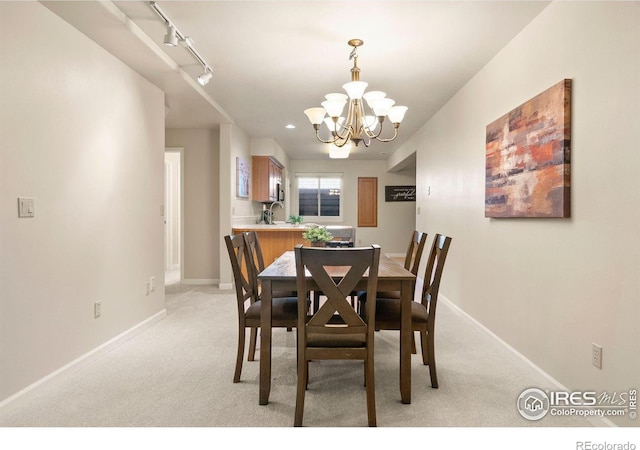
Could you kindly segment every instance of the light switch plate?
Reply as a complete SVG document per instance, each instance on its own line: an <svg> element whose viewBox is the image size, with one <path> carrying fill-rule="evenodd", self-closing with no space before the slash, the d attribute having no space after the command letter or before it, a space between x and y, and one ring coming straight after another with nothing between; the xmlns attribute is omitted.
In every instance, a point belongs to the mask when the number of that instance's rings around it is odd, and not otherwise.
<svg viewBox="0 0 640 450"><path fill-rule="evenodd" d="M27 197L18 197L18 217L25 218L34 217L34 199Z"/></svg>

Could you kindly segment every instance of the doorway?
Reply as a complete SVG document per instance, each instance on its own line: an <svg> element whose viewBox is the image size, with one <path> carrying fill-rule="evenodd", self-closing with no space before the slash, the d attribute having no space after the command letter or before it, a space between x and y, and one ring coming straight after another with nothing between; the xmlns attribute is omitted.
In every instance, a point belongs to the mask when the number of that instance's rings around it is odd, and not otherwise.
<svg viewBox="0 0 640 450"><path fill-rule="evenodd" d="M169 285L181 282L184 274L183 269L183 192L183 148L167 148L165 151L165 215L164 219L165 227L165 285Z"/></svg>

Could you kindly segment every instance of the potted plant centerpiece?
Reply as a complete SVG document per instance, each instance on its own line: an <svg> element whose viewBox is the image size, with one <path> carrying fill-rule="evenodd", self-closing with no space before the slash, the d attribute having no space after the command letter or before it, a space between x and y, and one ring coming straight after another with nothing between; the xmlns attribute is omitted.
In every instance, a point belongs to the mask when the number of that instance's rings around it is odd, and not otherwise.
<svg viewBox="0 0 640 450"><path fill-rule="evenodd" d="M299 226L303 221L303 217L298 215L290 215L288 220L291 224L295 226Z"/></svg>
<svg viewBox="0 0 640 450"><path fill-rule="evenodd" d="M303 238L311 243L311 246L320 247L324 247L327 241L333 240L332 234L328 231L326 227L316 225L308 228L302 234Z"/></svg>

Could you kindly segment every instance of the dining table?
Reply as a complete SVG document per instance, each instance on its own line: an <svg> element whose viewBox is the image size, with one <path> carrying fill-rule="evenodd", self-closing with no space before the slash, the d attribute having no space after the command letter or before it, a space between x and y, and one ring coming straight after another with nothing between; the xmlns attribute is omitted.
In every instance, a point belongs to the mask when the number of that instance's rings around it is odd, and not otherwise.
<svg viewBox="0 0 640 450"><path fill-rule="evenodd" d="M268 405L271 385L272 345L272 328L271 323L272 301L272 293L276 291L296 291L296 268L294 251L286 251L257 275L262 287L261 297L260 340L259 395L259 405ZM401 303L400 348L399 363L399 381L401 401L406 404L411 403L411 337L412 332L411 315L411 304L413 297L416 276L406 269L401 264L385 254L381 254L378 271L378 291L400 291ZM366 291L367 273L365 273L356 287L357 290ZM311 289L315 288L311 275L307 273L306 277ZM331 251L340 251L340 249L332 249ZM345 274L349 268L344 267ZM334 275L339 276L339 272Z"/></svg>

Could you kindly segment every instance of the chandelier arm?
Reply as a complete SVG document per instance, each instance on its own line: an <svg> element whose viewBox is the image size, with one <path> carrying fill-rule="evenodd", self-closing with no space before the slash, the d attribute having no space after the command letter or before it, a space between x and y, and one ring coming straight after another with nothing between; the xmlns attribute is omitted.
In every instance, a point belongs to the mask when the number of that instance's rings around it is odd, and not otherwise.
<svg viewBox="0 0 640 450"><path fill-rule="evenodd" d="M371 139L377 139L380 134L381 134L382 130L382 125L384 118L380 120L379 116L376 116L375 111L371 107L365 108L364 105L364 100L361 107L362 108L363 124L363 129L366 135ZM371 127L368 125L364 119L366 116L367 108L370 113L369 115L375 117L380 127L378 132L372 131ZM375 129L375 126L372 127Z"/></svg>
<svg viewBox="0 0 640 450"><path fill-rule="evenodd" d="M336 142L339 140L335 140L337 141L332 143L332 144L339 148L340 148L346 145L349 141L348 137L347 139L341 140L339 141L341 142Z"/></svg>
<svg viewBox="0 0 640 450"><path fill-rule="evenodd" d="M348 131L350 127L341 124L340 125L339 120L336 120L334 124L334 130L331 132L336 136L341 136L346 130L347 132L347 136L349 135Z"/></svg>
<svg viewBox="0 0 640 450"><path fill-rule="evenodd" d="M345 120L345 128L347 131L346 137L345 135L344 138L347 139L354 136L356 131L353 126L354 125L354 121L357 116L355 112L355 106L354 101L350 99L349 102L349 107L347 116Z"/></svg>
<svg viewBox="0 0 640 450"><path fill-rule="evenodd" d="M375 139L381 142L390 142L394 140L397 136L398 135L398 131L399 123L397 127L395 123L394 125L394 134L392 137L388 138L380 138L379 136L380 132L378 135Z"/></svg>
<svg viewBox="0 0 640 450"><path fill-rule="evenodd" d="M365 124L363 120L364 127L362 128L365 130L365 134L371 139L378 139L378 138L382 132L383 125L384 121L384 116L381 121L378 116L375 116L377 121L378 126L379 124L379 129L377 133L373 131L370 130L372 129Z"/></svg>
<svg viewBox="0 0 640 450"><path fill-rule="evenodd" d="M319 125L317 128L313 127L316 129L316 136L319 141L325 144L334 144L338 138L336 137L335 136L333 140L323 140L319 135Z"/></svg>
<svg viewBox="0 0 640 450"><path fill-rule="evenodd" d="M365 113L362 100L353 100L353 123L355 123L354 131L352 134L353 138L361 139L364 132L364 136L368 136L366 128L365 117Z"/></svg>
<svg viewBox="0 0 640 450"><path fill-rule="evenodd" d="M371 129L365 125L364 127L365 133L370 139L377 139L380 135L382 131L382 122L379 122L380 127L378 133L371 131Z"/></svg>

